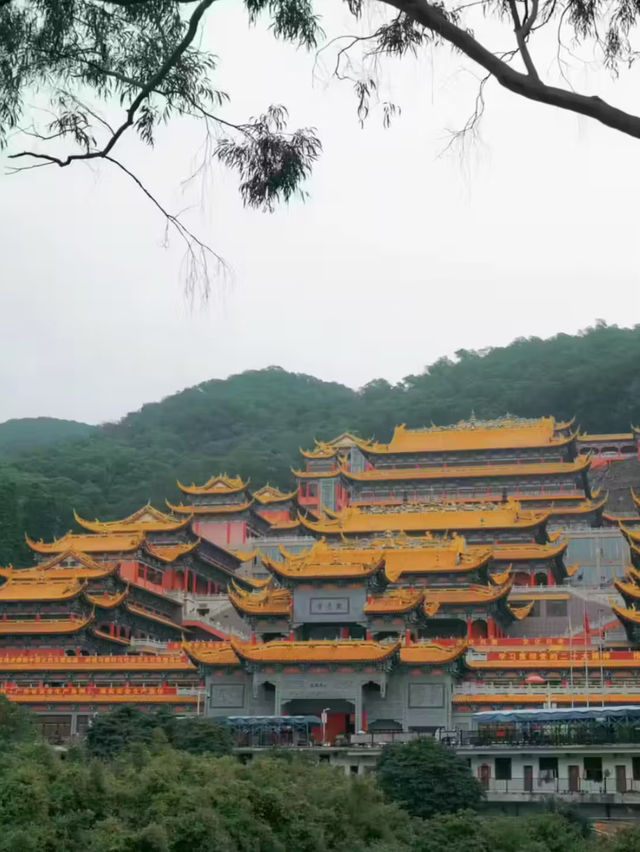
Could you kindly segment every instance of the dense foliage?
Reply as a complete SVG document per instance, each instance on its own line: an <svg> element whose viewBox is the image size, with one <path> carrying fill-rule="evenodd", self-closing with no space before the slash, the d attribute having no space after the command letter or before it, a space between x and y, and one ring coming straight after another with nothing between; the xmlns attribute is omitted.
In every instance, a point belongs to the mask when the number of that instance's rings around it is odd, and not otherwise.
<svg viewBox="0 0 640 852"><path fill-rule="evenodd" d="M96 717L87 733L86 746L89 753L93 756L103 758L111 758L130 748L134 744L149 745L157 738L158 732L162 733L167 743L179 750L197 754L207 754L217 756L230 754L234 745L228 727L218 724L207 718L176 718L168 711L161 710L156 713L143 712L139 708L126 706Z"/></svg>
<svg viewBox="0 0 640 852"><path fill-rule="evenodd" d="M383 796L374 776L347 777L342 770L318 762L313 751L306 757L288 754L283 760L277 752L244 765L234 757L191 754L168 743L164 727L169 717L157 714L164 724L144 740L134 736L127 746L99 758L82 744L62 754L35 739L30 712L13 705L11 731L6 725L8 702L0 699L0 852L245 852L469 852L634 852L638 847L638 830L624 831L611 840L593 835L589 827L565 815L559 807L535 815L511 817L467 811L436 815L426 820L414 817ZM118 710L106 715L129 729L136 726ZM424 795L430 796L436 785L429 783ZM188 726L198 720L181 720Z"/></svg>
<svg viewBox="0 0 640 852"><path fill-rule="evenodd" d="M471 415L491 418L509 412L521 416L554 415L562 419L575 415L582 427L591 431L627 431L631 422L640 422L640 327L624 329L602 325L576 336L560 335L548 340L520 339L506 347L479 352L460 350L454 359L440 359L422 372L394 385L375 379L359 391L274 367L202 383L91 432L88 437L25 450L0 460L0 563L26 564L30 558L22 535L50 539L73 527L73 507L84 517L121 518L150 499L161 507L165 498L180 499L175 480L201 481L222 470L247 477L256 488L267 481L285 487L294 481L289 467L300 464L299 448L312 445L314 438L329 439L345 430L386 440L399 420L415 427L435 422L443 425Z"/></svg>
<svg viewBox="0 0 640 852"><path fill-rule="evenodd" d="M467 763L453 752L432 739L422 738L406 744L390 744L383 749L376 767L378 783L389 799L395 801L414 816L426 818L467 809L478 808L483 801L483 793L478 781L470 772Z"/></svg>

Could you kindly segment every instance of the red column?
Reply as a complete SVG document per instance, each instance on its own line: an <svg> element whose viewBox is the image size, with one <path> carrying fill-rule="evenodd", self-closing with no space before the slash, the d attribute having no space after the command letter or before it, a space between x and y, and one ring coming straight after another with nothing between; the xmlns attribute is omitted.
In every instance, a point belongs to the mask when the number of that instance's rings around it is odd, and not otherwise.
<svg viewBox="0 0 640 852"><path fill-rule="evenodd" d="M194 572L192 576L192 591L194 594L197 593L197 576L195 572Z"/></svg>
<svg viewBox="0 0 640 852"><path fill-rule="evenodd" d="M349 629L347 626L343 626L341 627L340 628L340 639L342 640L349 639Z"/></svg>
<svg viewBox="0 0 640 852"><path fill-rule="evenodd" d="M184 591L187 592L188 590L188 581L189 569L185 567L184 576Z"/></svg>
<svg viewBox="0 0 640 852"><path fill-rule="evenodd" d="M487 630L488 638L491 639L495 638L495 621L490 615L487 619Z"/></svg>
<svg viewBox="0 0 640 852"><path fill-rule="evenodd" d="M209 580L207 582L207 595L211 595L212 593L212 582L213 581Z"/></svg>
<svg viewBox="0 0 640 852"><path fill-rule="evenodd" d="M467 617L467 627L466 636L467 640L471 640L472 638L472 619L469 617Z"/></svg>

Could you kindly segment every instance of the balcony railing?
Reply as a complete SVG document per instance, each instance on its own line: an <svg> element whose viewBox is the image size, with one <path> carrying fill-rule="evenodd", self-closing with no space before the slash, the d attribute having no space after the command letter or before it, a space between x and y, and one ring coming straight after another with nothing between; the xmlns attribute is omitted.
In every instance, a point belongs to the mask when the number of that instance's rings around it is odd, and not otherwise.
<svg viewBox="0 0 640 852"><path fill-rule="evenodd" d="M454 747L475 748L482 748L490 746L520 747L525 748L566 746L567 745L584 746L623 744L640 744L640 725L631 723L612 725L592 724L588 723L578 724L550 725L546 726L542 724L538 727L518 726L488 726L476 731L452 731L447 738L448 744Z"/></svg>
<svg viewBox="0 0 640 852"><path fill-rule="evenodd" d="M603 795L616 793L621 794L640 795L640 780L626 779L619 784L624 789L618 789L618 783L615 777L604 778L600 781L581 778L571 778L567 776L551 777L548 773L538 775L528 779L521 777L516 777L506 780L492 778L484 781L480 780L481 785L486 792L492 794L527 794L537 796L574 795Z"/></svg>

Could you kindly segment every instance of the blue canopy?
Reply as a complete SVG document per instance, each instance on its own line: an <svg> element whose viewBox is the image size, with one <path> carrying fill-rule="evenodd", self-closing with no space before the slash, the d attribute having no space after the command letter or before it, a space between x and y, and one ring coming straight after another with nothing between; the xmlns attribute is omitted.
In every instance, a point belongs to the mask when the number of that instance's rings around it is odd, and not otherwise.
<svg viewBox="0 0 640 852"><path fill-rule="evenodd" d="M630 719L640 719L640 706L630 705L623 705L601 708L583 707L573 708L488 711L477 712L473 714L473 719L476 724L520 722L569 722L593 720L604 722L611 720Z"/></svg>
<svg viewBox="0 0 640 852"><path fill-rule="evenodd" d="M295 727L321 725L321 718L311 715L283 715L279 716L229 716L219 720L232 726L243 727L257 727L266 728Z"/></svg>

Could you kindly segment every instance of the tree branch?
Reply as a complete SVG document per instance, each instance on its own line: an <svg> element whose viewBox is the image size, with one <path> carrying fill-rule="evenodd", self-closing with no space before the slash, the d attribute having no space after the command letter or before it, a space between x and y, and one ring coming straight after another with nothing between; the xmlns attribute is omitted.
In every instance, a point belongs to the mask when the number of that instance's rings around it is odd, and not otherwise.
<svg viewBox="0 0 640 852"><path fill-rule="evenodd" d="M537 70L534 65L527 46L525 38L523 34L524 28L521 22L515 0L508 0L511 13L514 24L514 31L520 53L526 68L530 76L537 80L540 80Z"/></svg>
<svg viewBox="0 0 640 852"><path fill-rule="evenodd" d="M189 47L197 33L200 22L205 12L217 0L201 0L191 16L185 34L175 48L158 69L141 88L127 110L125 121L116 130L102 149L95 151L88 151L81 154L72 154L63 159L58 157L37 154L33 152L24 151L9 155L9 159L15 159L23 157L33 157L41 159L46 159L62 167L67 167L72 161L105 158L112 150L126 130L133 125L136 113L142 104L155 90Z"/></svg>
<svg viewBox="0 0 640 852"><path fill-rule="evenodd" d="M449 20L441 10L426 0L380 0L384 3L410 16L417 22L441 37L488 71L505 88L525 98L592 118L609 127L635 138L640 138L640 117L629 113L612 106L597 96L588 96L545 84L528 74L523 74L510 66L476 40L472 34Z"/></svg>

